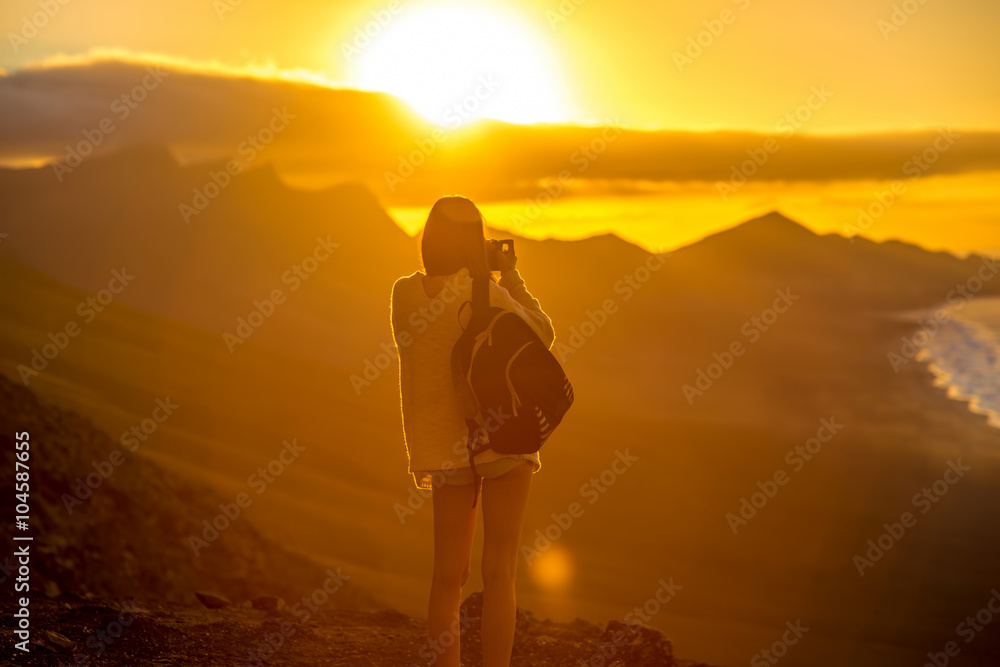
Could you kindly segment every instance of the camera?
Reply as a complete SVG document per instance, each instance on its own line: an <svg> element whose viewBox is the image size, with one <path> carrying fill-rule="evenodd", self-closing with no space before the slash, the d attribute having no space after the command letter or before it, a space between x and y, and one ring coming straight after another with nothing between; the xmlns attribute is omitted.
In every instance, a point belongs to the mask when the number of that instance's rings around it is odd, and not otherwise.
<svg viewBox="0 0 1000 667"><path fill-rule="evenodd" d="M514 251L513 246L514 242L513 239L487 239L487 255L488 267L490 271L500 271L499 260L499 253L501 253L513 255Z"/></svg>

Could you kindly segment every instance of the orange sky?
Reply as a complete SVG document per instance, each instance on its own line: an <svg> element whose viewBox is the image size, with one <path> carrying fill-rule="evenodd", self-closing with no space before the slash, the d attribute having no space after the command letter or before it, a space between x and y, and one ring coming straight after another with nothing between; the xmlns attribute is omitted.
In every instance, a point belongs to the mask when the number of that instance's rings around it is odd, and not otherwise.
<svg viewBox="0 0 1000 667"><path fill-rule="evenodd" d="M10 43L0 54L0 67L12 70L59 53L80 54L96 48L117 48L234 65L270 63L280 69L306 69L343 83L398 89L406 80L424 89L424 108L452 103L457 91L474 90L477 72L502 71L506 80L480 112L510 120L601 122L616 118L625 126L706 130L724 128L771 132L782 117L806 101L812 86L825 86L834 96L810 118L804 132L877 131L951 126L996 130L1000 107L1000 54L993 37L1000 24L1000 4L989 0L958 0L922 3L913 15L894 13L892 1L848 0L837 3L795 0L719 0L679 3L524 0L473 3L379 0L373 2L193 0L133 2L106 0L68 3L36 30L29 24L39 10L35 0L7 0L0 10L0 20ZM461 65L447 77L439 64L450 59ZM387 75L387 62L410 73L407 77ZM358 31L367 29L373 36L368 44Z"/></svg>
<svg viewBox="0 0 1000 667"><path fill-rule="evenodd" d="M781 151L744 185L724 194L729 171L763 146L760 135L712 134L621 140L591 165L573 189L522 225L544 179L575 163L566 131L525 129L518 140L475 144L485 125L469 124L475 154L488 147L492 162L453 172L480 179L468 192L484 204L496 224L529 236L571 238L610 231L655 249L668 249L777 208L819 231L856 232L859 215L902 174L899 169L926 146L899 151L907 132L961 127L963 139L864 232L876 238L900 238L961 253L1000 250L1000 181L995 148L983 148L973 130L1000 131L1000 51L993 42L1000 23L1000 3L985 0L913 1L911 15L887 1L725 0L679 3L528 0L477 3L435 0L347 2L239 0L97 1L64 4L50 17L41 15L36 0L9 0L0 9L9 45L0 51L0 67L10 72L66 59L90 64L102 52L129 61L167 60L192 74L261 71L267 79L288 78L391 92L425 120L452 130L480 116L527 124L540 121L703 132L740 130L779 137ZM429 133L380 103L248 85L217 86L206 77L175 78L112 139L168 143L182 159L217 159L239 142L230 135L259 125L254 104L299 102L297 123L266 155L292 184L360 180L376 193L409 231L419 225L431 189L464 183L431 181L413 197L389 187L382 175ZM94 68L86 77L40 76L33 93L9 76L0 146L7 165L50 159L107 113L105 101L133 84L126 70ZM810 137L869 134L871 141L843 136L815 151ZM370 126L367 133L347 130L359 116ZM485 168L504 163L521 167L510 174ZM444 162L459 137L434 156ZM61 98L46 81L64 82ZM429 165L408 186L434 173Z"/></svg>

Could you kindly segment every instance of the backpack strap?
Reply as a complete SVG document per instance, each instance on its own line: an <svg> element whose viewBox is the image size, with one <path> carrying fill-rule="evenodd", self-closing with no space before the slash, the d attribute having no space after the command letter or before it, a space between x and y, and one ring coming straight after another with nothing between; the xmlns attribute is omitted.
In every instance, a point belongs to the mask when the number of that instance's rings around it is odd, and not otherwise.
<svg viewBox="0 0 1000 667"><path fill-rule="evenodd" d="M488 276L472 278L472 317L478 320L479 328L484 328L487 323L485 320L489 306L489 280Z"/></svg>
<svg viewBox="0 0 1000 667"><path fill-rule="evenodd" d="M472 313L469 325L477 332L485 328L487 321L489 305L489 277L472 277ZM476 508L480 491L481 481L477 471L474 456L479 450L480 442L475 434L480 427L477 421L473 418L465 418L468 429L467 448L474 487L474 499L472 507Z"/></svg>

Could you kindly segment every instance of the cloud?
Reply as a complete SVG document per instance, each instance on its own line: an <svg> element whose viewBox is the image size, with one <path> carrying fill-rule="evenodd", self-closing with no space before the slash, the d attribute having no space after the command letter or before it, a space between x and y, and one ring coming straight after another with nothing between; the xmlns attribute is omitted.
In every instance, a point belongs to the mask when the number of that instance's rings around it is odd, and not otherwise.
<svg viewBox="0 0 1000 667"><path fill-rule="evenodd" d="M142 66L159 65L168 68L172 71L192 74L215 75L226 77L246 78L270 81L279 80L313 84L333 88L344 88L320 73L304 69L294 69L280 68L272 61L235 65L214 61L199 61L167 54L160 54L149 52L138 52L120 48L96 48L81 54L72 55L60 53L52 55L42 60L26 64L21 71L36 71L50 69L73 67L88 67L96 64L107 63L129 64Z"/></svg>
<svg viewBox="0 0 1000 667"><path fill-rule="evenodd" d="M281 70L270 63L237 67L155 55L105 50L78 56L58 56L0 76L0 159L10 164L42 159L63 159L69 147L97 136L95 155L134 145L164 144L185 161L231 158L243 140L265 128L276 107L295 117L267 151L266 157L284 174L309 174L367 182L384 196L390 194L384 177L408 163L421 162L389 198L398 202L423 199L428 192L463 191L475 196L505 198L538 191L537 182L566 172L604 192L637 193L663 188L665 182L716 183L746 172L756 181L823 181L903 178L905 165L926 152L931 156L937 136L935 131L849 136L790 134L768 137L749 133L719 132L622 131L610 139L606 128L562 125L518 126L490 120L453 130L433 129L390 95L341 87L313 72ZM954 145L930 166L930 173L1000 170L1000 133L959 131ZM754 168L766 147L771 146L765 163Z"/></svg>
<svg viewBox="0 0 1000 667"><path fill-rule="evenodd" d="M0 77L0 144L4 160L43 156L61 160L70 147L108 126L94 152L104 153L132 144L167 144L178 154L207 159L230 156L247 136L265 127L276 107L294 115L296 120L275 144L272 154L288 159L324 154L332 164L355 162L363 166L365 152L392 150L417 123L403 105L389 95L336 87L307 72L279 71L269 66L234 68L215 63L202 64L156 56L111 52L78 57L59 56Z"/></svg>

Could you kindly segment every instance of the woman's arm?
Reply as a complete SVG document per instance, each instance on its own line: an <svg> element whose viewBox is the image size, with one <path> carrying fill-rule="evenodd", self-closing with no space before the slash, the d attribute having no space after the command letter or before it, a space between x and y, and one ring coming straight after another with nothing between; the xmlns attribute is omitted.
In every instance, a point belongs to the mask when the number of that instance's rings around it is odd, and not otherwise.
<svg viewBox="0 0 1000 667"><path fill-rule="evenodd" d="M394 283L390 299L390 321L393 338L398 350L400 397L400 406L404 431L404 441L406 438L407 416L412 414L411 398L409 391L413 385L409 354L404 353L399 341L400 334L405 331L405 323L400 302L397 298L399 289L404 279L402 278Z"/></svg>
<svg viewBox="0 0 1000 667"><path fill-rule="evenodd" d="M543 312L539 303L527 290L522 279L516 269L510 268L502 272L498 287L491 287L491 305L503 308L515 312L525 320L539 336L549 349L554 344L555 334L551 322L547 315Z"/></svg>

